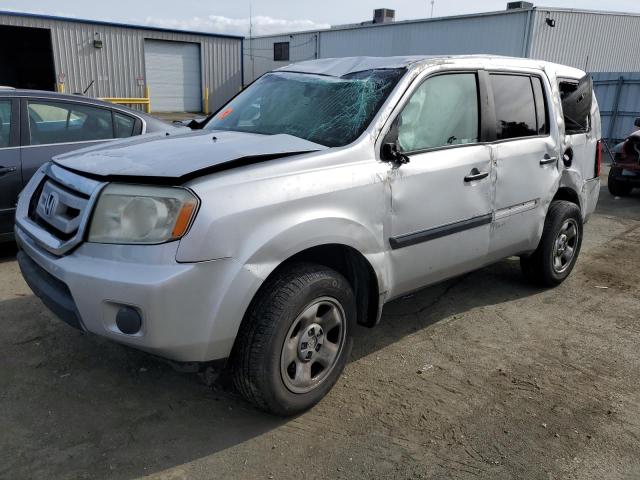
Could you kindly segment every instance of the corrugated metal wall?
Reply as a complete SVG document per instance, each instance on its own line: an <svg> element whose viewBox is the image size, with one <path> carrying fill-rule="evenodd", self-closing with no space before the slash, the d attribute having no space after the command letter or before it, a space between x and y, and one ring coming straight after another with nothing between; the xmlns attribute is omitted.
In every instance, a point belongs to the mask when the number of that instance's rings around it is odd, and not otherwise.
<svg viewBox="0 0 640 480"><path fill-rule="evenodd" d="M531 43L529 57L568 65L592 72L640 71L640 15L620 14L601 12L585 12L557 9L545 10L536 8L532 26ZM555 20L555 27L550 27L546 21L546 17Z"/></svg>
<svg viewBox="0 0 640 480"><path fill-rule="evenodd" d="M238 38L223 37L78 22L28 16L19 16L0 14L0 25L48 28L51 32L56 76L65 75L65 92L81 92L95 79L94 84L86 94L95 97L140 97L144 95L145 64L144 59L144 38L199 43L201 52L202 87L208 86L210 91L210 110L216 109L238 92L242 85L242 40ZM98 38L103 41L103 49L93 48L93 40Z"/></svg>
<svg viewBox="0 0 640 480"><path fill-rule="evenodd" d="M529 11L522 10L467 16L438 18L430 20L409 21L383 25L360 26L352 28L338 28L316 32L307 32L256 38L245 41L244 57L245 65L245 85L264 73L278 67L299 61L316 58L330 58L361 55L378 56L421 54L455 54L488 53L516 56L522 56L526 48L525 34ZM273 43L290 41L290 62L274 62L273 57Z"/></svg>
<svg viewBox="0 0 640 480"><path fill-rule="evenodd" d="M300 33L296 34L254 38L250 41L245 39L244 46L244 67L245 85L251 82L263 74L278 67L285 66L291 63L317 58L316 53L318 32L312 32L310 33ZM290 42L290 61L274 61L274 51L273 44L279 42Z"/></svg>
<svg viewBox="0 0 640 480"><path fill-rule="evenodd" d="M596 73L592 74L594 81L594 89L601 113L602 123L602 133L604 138L615 140L624 139L634 128L634 119L640 116L640 72L626 73Z"/></svg>
<svg viewBox="0 0 640 480"><path fill-rule="evenodd" d="M531 10L504 11L482 14L400 22L394 24L354 26L313 32L299 33L253 39L254 56L249 55L249 41L245 41L245 83L270 70L288 62L273 62L273 42L289 41L292 46L290 63L313 58L316 52L315 38L318 34L318 57L324 58L364 55L377 56L420 54L455 54L488 53L535 58L573 66L592 72L640 71L640 15L603 12L535 8ZM545 18L554 19L555 27L548 25Z"/></svg>
<svg viewBox="0 0 640 480"><path fill-rule="evenodd" d="M525 48L523 35L525 31L527 11L514 12L463 17L452 17L422 21L361 27L356 29L339 29L323 31L320 37L320 57L325 58L366 55L373 56L412 55L417 54L466 54L485 53L515 56L522 56Z"/></svg>

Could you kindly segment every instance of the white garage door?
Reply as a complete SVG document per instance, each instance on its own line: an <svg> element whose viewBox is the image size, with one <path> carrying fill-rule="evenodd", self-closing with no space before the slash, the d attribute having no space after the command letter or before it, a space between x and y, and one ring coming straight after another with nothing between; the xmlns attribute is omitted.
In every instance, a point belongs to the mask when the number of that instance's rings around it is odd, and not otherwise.
<svg viewBox="0 0 640 480"><path fill-rule="evenodd" d="M200 58L200 45L193 43L151 40L145 40L145 54L146 80L150 90L152 112L198 112L202 110L202 100Z"/></svg>

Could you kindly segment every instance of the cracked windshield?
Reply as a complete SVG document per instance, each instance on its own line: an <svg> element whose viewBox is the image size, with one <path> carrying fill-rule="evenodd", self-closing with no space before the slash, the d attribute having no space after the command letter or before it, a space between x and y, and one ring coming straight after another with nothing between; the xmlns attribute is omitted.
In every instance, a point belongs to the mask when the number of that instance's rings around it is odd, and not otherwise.
<svg viewBox="0 0 640 480"><path fill-rule="evenodd" d="M211 130L228 130L262 134L288 134L330 147L344 146L359 138L404 73L405 69L385 69L365 71L338 77L283 72L267 74L258 80L221 110L205 127Z"/></svg>

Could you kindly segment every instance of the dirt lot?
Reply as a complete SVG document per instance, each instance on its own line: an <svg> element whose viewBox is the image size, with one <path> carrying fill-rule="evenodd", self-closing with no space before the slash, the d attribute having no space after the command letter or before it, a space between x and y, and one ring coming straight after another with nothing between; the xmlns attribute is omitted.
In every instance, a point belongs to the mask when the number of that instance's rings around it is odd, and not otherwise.
<svg viewBox="0 0 640 480"><path fill-rule="evenodd" d="M158 479L229 478L337 478L640 479L640 198L613 199L604 188L597 213L588 224L581 258L571 278L556 290L534 289L523 282L515 260L508 260L387 305L380 328L358 330L353 358L332 393L315 409L295 419L280 420L255 411L231 392L207 389L193 374L181 374L140 354L92 336L83 335L55 319L29 291L20 276L11 248L0 258L0 478L130 478L148 475Z"/></svg>

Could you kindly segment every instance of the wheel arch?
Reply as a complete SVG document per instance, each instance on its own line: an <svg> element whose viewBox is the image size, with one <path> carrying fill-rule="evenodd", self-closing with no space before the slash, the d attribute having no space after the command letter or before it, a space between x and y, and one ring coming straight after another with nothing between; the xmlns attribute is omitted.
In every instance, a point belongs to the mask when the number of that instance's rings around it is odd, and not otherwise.
<svg viewBox="0 0 640 480"><path fill-rule="evenodd" d="M380 288L377 275L369 260L359 251L351 246L337 243L329 243L307 248L293 255L281 262L278 266L269 276L264 283L271 277L278 274L282 269L299 262L306 262L325 266L337 271L345 277L353 289L355 294L358 311L358 323L365 326L372 327L378 323L380 307Z"/></svg>
<svg viewBox="0 0 640 480"><path fill-rule="evenodd" d="M552 199L552 201L563 200L568 201L577 205L581 210L581 205L580 196L574 189L568 186L560 186L556 193Z"/></svg>

